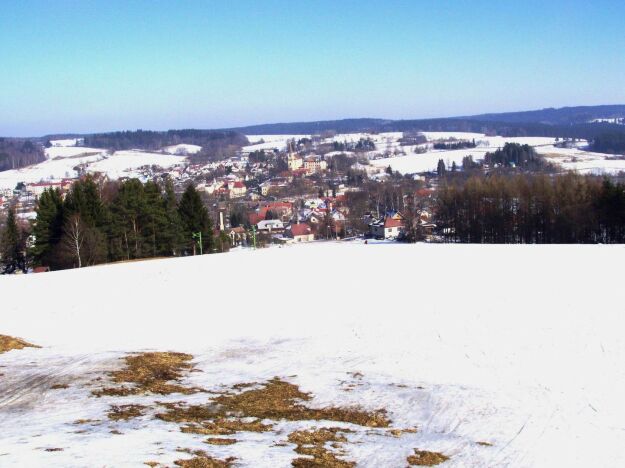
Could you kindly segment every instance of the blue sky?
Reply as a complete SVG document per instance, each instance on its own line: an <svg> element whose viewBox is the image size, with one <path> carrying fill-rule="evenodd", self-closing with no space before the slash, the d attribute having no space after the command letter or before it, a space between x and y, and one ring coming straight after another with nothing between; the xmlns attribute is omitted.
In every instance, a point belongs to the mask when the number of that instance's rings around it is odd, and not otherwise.
<svg viewBox="0 0 625 468"><path fill-rule="evenodd" d="M618 0L581 1L575 0L379 0L293 0L161 1L5 0L0 15L0 136L31 136L60 132L85 132L124 129L213 128L261 123L358 117L409 118L447 116L575 105L625 103L625 2Z"/></svg>

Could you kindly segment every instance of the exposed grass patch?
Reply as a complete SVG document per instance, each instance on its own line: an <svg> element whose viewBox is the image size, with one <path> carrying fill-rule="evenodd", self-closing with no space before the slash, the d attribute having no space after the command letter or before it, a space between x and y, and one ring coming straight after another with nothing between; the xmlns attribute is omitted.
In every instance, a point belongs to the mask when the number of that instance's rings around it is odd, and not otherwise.
<svg viewBox="0 0 625 468"><path fill-rule="evenodd" d="M118 387L108 387L92 392L96 396L123 396L149 393L162 394L169 394L174 393L191 394L202 390L201 389L182 386L177 383L183 377L183 373L192 370L193 366L190 362L193 357L189 354L170 352L147 352L125 357L125 367L110 374L113 381L122 385ZM122 384L132 384L126 387Z"/></svg>
<svg viewBox="0 0 625 468"><path fill-rule="evenodd" d="M113 405L108 413L109 419L117 421L120 420L126 420L141 416L144 414L145 406L136 404L129 404L127 405Z"/></svg>
<svg viewBox="0 0 625 468"><path fill-rule="evenodd" d="M329 407L318 409L306 407L302 402L311 400L310 394L301 392L297 386L281 380L277 377L265 383L262 388L249 390L235 395L223 395L215 398L214 402L220 405L222 411L237 414L243 416L277 420L284 419L293 421L310 420L326 420L351 423L369 427L388 427L390 422L386 415L384 410L366 411L356 408Z"/></svg>
<svg viewBox="0 0 625 468"><path fill-rule="evenodd" d="M292 466L300 468L319 468L323 467L332 468L351 468L355 466L354 462L342 460L334 453L325 447L325 444L331 442L334 448L340 448L340 444L347 441L343 434L351 431L338 428L323 428L312 430L301 430L293 432L288 436L288 441L297 445L295 452L313 458L297 458L292 461Z"/></svg>
<svg viewBox="0 0 625 468"><path fill-rule="evenodd" d="M448 460L450 458L438 452L422 451L414 448L415 454L407 457L408 464L412 466L433 466L438 465Z"/></svg>
<svg viewBox="0 0 625 468"><path fill-rule="evenodd" d="M32 344L20 339L5 335L0 335L0 353L4 353L14 349L17 350L22 349L28 347L36 348L40 348L40 347Z"/></svg>
<svg viewBox="0 0 625 468"><path fill-rule="evenodd" d="M230 445L234 444L238 442L236 439L224 438L209 438L205 440L205 443L212 445Z"/></svg>
<svg viewBox="0 0 625 468"><path fill-rule="evenodd" d="M174 461L175 465L185 468L229 468L236 459L233 457L228 458L225 460L216 459L210 456L205 452L201 450L195 450L180 448L176 451L187 453L194 455L194 458L188 459L181 459Z"/></svg>

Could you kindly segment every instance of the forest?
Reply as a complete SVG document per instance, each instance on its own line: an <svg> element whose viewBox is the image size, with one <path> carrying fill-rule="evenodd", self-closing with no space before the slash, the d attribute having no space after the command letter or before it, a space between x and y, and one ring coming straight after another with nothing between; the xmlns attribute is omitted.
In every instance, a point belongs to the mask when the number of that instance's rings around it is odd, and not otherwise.
<svg viewBox="0 0 625 468"><path fill-rule="evenodd" d="M625 155L625 133L619 132L612 132L610 133L603 133L597 136L593 141L591 146L594 151L602 153L617 154Z"/></svg>
<svg viewBox="0 0 625 468"><path fill-rule="evenodd" d="M15 169L45 161L45 156L44 151L42 146L29 140L25 140L5 138L0 138L0 171Z"/></svg>
<svg viewBox="0 0 625 468"><path fill-rule="evenodd" d="M475 175L465 180L457 179L445 183L440 187L437 201L436 220L440 232L447 242L476 243L625 243L625 185L597 177L574 174L557 175L516 173L511 175Z"/></svg>
<svg viewBox="0 0 625 468"><path fill-rule="evenodd" d="M117 150L138 149L156 151L164 147L183 143L202 146L201 154L195 155L191 159L201 160L222 159L230 155L249 142L243 134L233 131L201 130L187 129L189 130L171 130L162 132L141 130L116 132L88 135L84 137L84 146Z"/></svg>
<svg viewBox="0 0 625 468"><path fill-rule="evenodd" d="M32 231L17 222L13 211L9 210L4 229L0 236L0 251L4 272L8 273L25 268L28 259L34 266L46 266L53 270L80 267L110 262L148 258L177 256L213 252L217 246L222 250L227 247L220 238L214 239L212 222L199 194L191 184L178 201L170 180L161 185L154 182L142 183L136 179L117 182L98 183L90 176L74 183L64 199L58 190L48 189L39 198ZM27 240L31 233L35 242L27 248Z"/></svg>

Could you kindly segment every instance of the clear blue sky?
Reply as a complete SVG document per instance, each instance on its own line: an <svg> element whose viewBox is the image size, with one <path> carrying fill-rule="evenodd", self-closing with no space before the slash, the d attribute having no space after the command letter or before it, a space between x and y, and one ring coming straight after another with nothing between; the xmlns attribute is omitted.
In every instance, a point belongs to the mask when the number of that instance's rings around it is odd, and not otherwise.
<svg viewBox="0 0 625 468"><path fill-rule="evenodd" d="M625 3L621 0L378 0L225 0L221 1L95 0L3 0L0 15L0 135L21 136L60 132L85 132L124 129L212 128L261 123L358 117L413 118L457 115L575 105L625 103Z"/></svg>

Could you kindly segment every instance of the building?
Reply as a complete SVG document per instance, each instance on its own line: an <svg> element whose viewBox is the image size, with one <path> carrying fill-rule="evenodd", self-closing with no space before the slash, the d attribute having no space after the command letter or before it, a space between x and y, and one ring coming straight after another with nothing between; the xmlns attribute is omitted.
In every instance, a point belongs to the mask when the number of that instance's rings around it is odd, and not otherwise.
<svg viewBox="0 0 625 468"><path fill-rule="evenodd" d="M247 242L247 234L244 228L240 226L228 229L227 233L230 238L230 245L234 247L234 246L245 245Z"/></svg>
<svg viewBox="0 0 625 468"><path fill-rule="evenodd" d="M311 228L308 224L304 223L298 223L296 224L292 224L287 228L285 232L286 236L292 238L296 242L309 242L314 240L314 235Z"/></svg>
<svg viewBox="0 0 625 468"><path fill-rule="evenodd" d="M303 159L298 155L292 151L292 147L293 146L289 145L289 151L287 159L287 163L289 171L294 171L299 169L302 168L303 164Z"/></svg>
<svg viewBox="0 0 625 468"><path fill-rule="evenodd" d="M309 156L304 159L304 168L308 174L311 174L323 171L327 169L327 162L318 156Z"/></svg>
<svg viewBox="0 0 625 468"><path fill-rule="evenodd" d="M262 220L257 223L257 228L259 232L265 232L269 233L276 232L284 232L284 223L279 220Z"/></svg>
<svg viewBox="0 0 625 468"><path fill-rule="evenodd" d="M372 219L369 223L369 231L371 236L378 239L396 239L405 233L405 224L403 216L398 212L391 212L380 218L376 219Z"/></svg>

